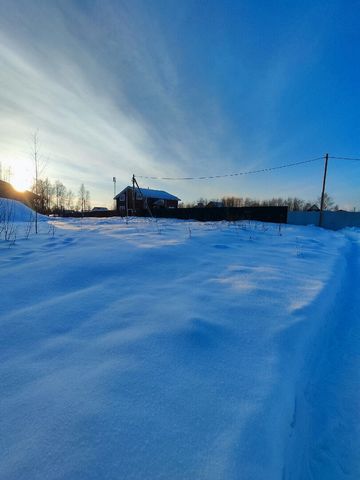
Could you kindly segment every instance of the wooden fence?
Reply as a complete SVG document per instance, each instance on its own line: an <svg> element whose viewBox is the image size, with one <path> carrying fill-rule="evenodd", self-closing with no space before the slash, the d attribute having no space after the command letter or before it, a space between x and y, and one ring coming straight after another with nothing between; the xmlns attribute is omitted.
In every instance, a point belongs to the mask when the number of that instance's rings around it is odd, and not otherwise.
<svg viewBox="0 0 360 480"><path fill-rule="evenodd" d="M152 209L151 215L157 218L171 218L187 220L210 221L220 221L225 220L229 221L246 220L254 220L266 222L281 223L287 223L287 207L218 207L208 208L180 208L168 209L162 208ZM98 211L96 212L65 212L58 216L67 217L76 217L74 218L87 217L104 218L116 216L125 216L118 211ZM149 217L150 213L146 210L138 210L135 216L144 217Z"/></svg>

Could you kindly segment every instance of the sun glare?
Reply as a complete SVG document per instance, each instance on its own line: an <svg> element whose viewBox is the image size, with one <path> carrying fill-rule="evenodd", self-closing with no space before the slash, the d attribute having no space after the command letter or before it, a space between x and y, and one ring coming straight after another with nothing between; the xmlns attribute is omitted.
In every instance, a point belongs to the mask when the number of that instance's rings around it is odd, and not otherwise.
<svg viewBox="0 0 360 480"><path fill-rule="evenodd" d="M10 182L14 188L18 191L23 191L27 190L31 188L32 181L31 176L25 167L19 163L11 166L11 180Z"/></svg>
<svg viewBox="0 0 360 480"><path fill-rule="evenodd" d="M11 182L12 185L17 191L22 192L28 189L29 187L28 183L25 179L21 178L13 178Z"/></svg>

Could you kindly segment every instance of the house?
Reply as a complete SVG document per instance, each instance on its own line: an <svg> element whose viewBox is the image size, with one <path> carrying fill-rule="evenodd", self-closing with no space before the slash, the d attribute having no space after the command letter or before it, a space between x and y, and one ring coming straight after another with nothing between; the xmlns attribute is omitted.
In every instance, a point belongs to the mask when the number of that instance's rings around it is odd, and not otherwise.
<svg viewBox="0 0 360 480"><path fill-rule="evenodd" d="M320 211L320 207L319 209L318 205L314 204L309 208L308 207L307 211L318 211L316 212Z"/></svg>
<svg viewBox="0 0 360 480"><path fill-rule="evenodd" d="M224 207L224 203L221 201L211 201L205 206L208 208L220 208Z"/></svg>
<svg viewBox="0 0 360 480"><path fill-rule="evenodd" d="M94 212L101 212L108 211L108 208L106 207L93 207L91 211Z"/></svg>
<svg viewBox="0 0 360 480"><path fill-rule="evenodd" d="M23 203L28 206L33 207L35 203L35 201L38 197L37 195L29 191L20 192L15 189L11 184L5 181L0 180L0 198L5 198L19 201Z"/></svg>
<svg viewBox="0 0 360 480"><path fill-rule="evenodd" d="M135 210L143 210L149 207L150 209L157 208L177 208L180 200L179 198L167 192L160 190L155 190L147 188L137 188L133 189L130 185L129 185L114 197L116 201L116 209L122 213L127 214L131 213Z"/></svg>

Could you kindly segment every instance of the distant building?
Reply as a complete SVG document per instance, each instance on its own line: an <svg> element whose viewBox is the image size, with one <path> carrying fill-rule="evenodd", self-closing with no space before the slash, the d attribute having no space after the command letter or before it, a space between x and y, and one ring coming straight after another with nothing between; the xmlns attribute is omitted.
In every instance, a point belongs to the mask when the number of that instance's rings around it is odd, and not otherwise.
<svg viewBox="0 0 360 480"><path fill-rule="evenodd" d="M220 201L211 201L205 206L208 208L219 208L224 207L224 203Z"/></svg>
<svg viewBox="0 0 360 480"><path fill-rule="evenodd" d="M132 186L128 186L114 197L116 201L116 209L124 214L133 212L133 210L143 210L147 208L147 205L150 208L177 208L180 200L179 198L165 191L142 188L136 188L134 193ZM133 204L135 199L135 205Z"/></svg>
<svg viewBox="0 0 360 480"><path fill-rule="evenodd" d="M315 204L313 204L309 209L308 207L307 211L320 211L320 208Z"/></svg>
<svg viewBox="0 0 360 480"><path fill-rule="evenodd" d="M93 207L91 211L94 212L101 212L108 211L108 208L106 207Z"/></svg>

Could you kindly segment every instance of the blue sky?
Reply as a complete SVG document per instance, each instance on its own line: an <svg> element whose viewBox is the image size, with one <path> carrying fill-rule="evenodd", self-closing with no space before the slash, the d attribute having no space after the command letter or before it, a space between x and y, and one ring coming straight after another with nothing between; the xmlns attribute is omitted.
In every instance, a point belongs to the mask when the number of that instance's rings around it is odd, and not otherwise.
<svg viewBox="0 0 360 480"><path fill-rule="evenodd" d="M111 205L113 175L117 177L119 190L129 182L132 174L156 176L190 176L217 175L305 160L324 154L360 156L360 70L359 63L360 31L359 26L360 2L322 1L178 1L0 0L0 162L11 166L15 174L21 171L32 176L32 134L38 129L41 158L45 165L44 175L61 180L76 192L83 181L89 189L94 203ZM208 181L177 182L142 180L141 185L168 190L186 201L232 195L261 198L292 195L314 200L321 194L322 162L270 173ZM360 206L360 162L344 162L332 160L329 167L328 191L342 207Z"/></svg>

